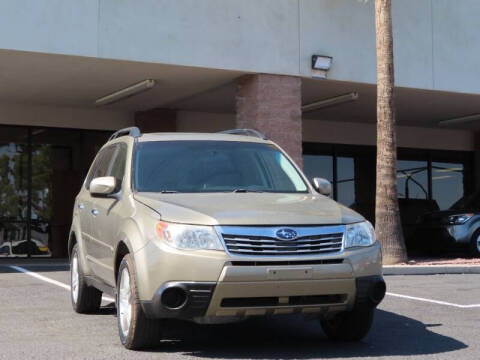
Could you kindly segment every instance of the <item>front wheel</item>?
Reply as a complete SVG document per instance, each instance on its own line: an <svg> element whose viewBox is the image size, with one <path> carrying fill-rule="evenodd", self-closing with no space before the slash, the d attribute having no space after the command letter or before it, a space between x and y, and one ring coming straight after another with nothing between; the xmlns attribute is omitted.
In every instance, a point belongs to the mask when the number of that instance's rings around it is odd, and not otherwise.
<svg viewBox="0 0 480 360"><path fill-rule="evenodd" d="M357 306L351 311L338 313L333 315L327 315L321 319L321 326L328 338L339 341L361 341L369 332L373 322L375 308L370 306Z"/></svg>
<svg viewBox="0 0 480 360"><path fill-rule="evenodd" d="M102 298L102 292L95 288L87 286L81 266L79 255L78 243L72 248L71 263L71 300L73 309L78 313L93 313L98 311L100 307Z"/></svg>
<svg viewBox="0 0 480 360"><path fill-rule="evenodd" d="M128 349L140 349L152 346L160 342L160 324L158 320L150 319L146 317L142 309L139 299L132 258L127 254L123 259L119 268L117 283L117 319L120 338L123 345Z"/></svg>
<svg viewBox="0 0 480 360"><path fill-rule="evenodd" d="M472 237L470 244L470 252L473 257L480 257L480 231L478 230L477 230Z"/></svg>

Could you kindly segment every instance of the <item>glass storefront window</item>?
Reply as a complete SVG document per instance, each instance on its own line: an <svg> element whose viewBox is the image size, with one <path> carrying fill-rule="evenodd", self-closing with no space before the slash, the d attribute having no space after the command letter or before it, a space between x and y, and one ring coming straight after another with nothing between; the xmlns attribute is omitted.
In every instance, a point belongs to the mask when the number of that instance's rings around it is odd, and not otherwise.
<svg viewBox="0 0 480 360"><path fill-rule="evenodd" d="M28 178L28 133L26 129L20 128L8 127L9 132L4 131L0 132L0 239L0 257L11 256L14 254L21 256L26 256L27 252L23 248L28 236L27 229L27 208Z"/></svg>
<svg viewBox="0 0 480 360"><path fill-rule="evenodd" d="M397 166L398 196L399 198L414 199L428 199L428 161L422 161L398 160Z"/></svg>
<svg viewBox="0 0 480 360"><path fill-rule="evenodd" d="M354 158L348 157L337 157L337 200L344 205L351 207L355 204L355 175Z"/></svg>
<svg viewBox="0 0 480 360"><path fill-rule="evenodd" d="M309 179L316 177L321 177L326 179L331 182L334 190L331 196L341 203L347 206L352 206L355 201L355 178L354 174L355 170L353 157L336 157L328 155L303 155L303 162L304 172ZM336 160L336 177L334 177L334 164Z"/></svg>
<svg viewBox="0 0 480 360"><path fill-rule="evenodd" d="M108 138L109 132L47 128L40 128L0 125L0 257L30 256L35 257L66 257L66 247L71 220L71 216L74 199L79 190L86 172L95 154Z"/></svg>
<svg viewBox="0 0 480 360"><path fill-rule="evenodd" d="M432 196L442 210L450 208L453 204L463 197L464 193L464 184L463 173L464 169L463 164L455 163L432 162Z"/></svg>
<svg viewBox="0 0 480 360"><path fill-rule="evenodd" d="M317 155L303 155L303 162L304 172L308 179L310 180L315 177L321 177L326 179L331 182L333 182L333 156Z"/></svg>

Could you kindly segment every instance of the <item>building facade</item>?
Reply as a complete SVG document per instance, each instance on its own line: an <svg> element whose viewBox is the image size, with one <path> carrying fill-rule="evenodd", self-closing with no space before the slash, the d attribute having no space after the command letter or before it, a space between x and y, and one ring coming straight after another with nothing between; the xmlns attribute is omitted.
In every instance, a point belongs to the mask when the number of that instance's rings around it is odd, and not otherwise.
<svg viewBox="0 0 480 360"><path fill-rule="evenodd" d="M308 176L322 176L332 181L334 198L373 220L375 184L376 85L374 1L335 0L0 0L0 256L65 256L73 201L94 156L113 130L136 125L144 132L157 131L211 132L240 127L257 128L282 146L304 169ZM476 25L480 9L480 2L473 0L393 0L394 45L399 157L399 199L426 199L445 209L476 190L480 171L479 151L480 87L478 64L480 49ZM155 79L155 86L148 91L105 105L96 105L95 100L147 79ZM332 56L332 62L325 79L317 78L318 72L312 68L312 55ZM415 222L413 212L401 219L407 224Z"/></svg>

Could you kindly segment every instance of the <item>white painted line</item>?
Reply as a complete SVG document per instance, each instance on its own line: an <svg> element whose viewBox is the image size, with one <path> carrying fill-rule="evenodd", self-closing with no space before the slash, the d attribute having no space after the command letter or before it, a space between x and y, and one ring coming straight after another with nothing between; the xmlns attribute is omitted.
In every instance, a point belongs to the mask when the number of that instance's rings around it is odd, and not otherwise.
<svg viewBox="0 0 480 360"><path fill-rule="evenodd" d="M17 271L33 277L35 278L43 281L63 288L69 291L70 291L70 286L61 282L58 281L39 274L28 270L22 267L18 266L12 266L14 265L10 266L9 267ZM106 295L102 295L102 300L110 302L114 302L115 300L111 297Z"/></svg>
<svg viewBox="0 0 480 360"><path fill-rule="evenodd" d="M411 296L400 294L388 292L387 291L386 295L394 297L402 298L412 300L431 303L448 306L459 308L480 308L480 304L463 305L442 301L424 298ZM30 271L22 267L18 266L8 266L15 270L26 274L35 278L46 282L63 288L70 291L70 286L58 281ZM109 296L103 295L102 298L104 301L114 302L113 298Z"/></svg>
<svg viewBox="0 0 480 360"><path fill-rule="evenodd" d="M394 297L402 298L406 299L419 301L449 306L459 308L480 308L480 304L463 305L442 301L424 298L405 295L387 292L386 295L388 295Z"/></svg>

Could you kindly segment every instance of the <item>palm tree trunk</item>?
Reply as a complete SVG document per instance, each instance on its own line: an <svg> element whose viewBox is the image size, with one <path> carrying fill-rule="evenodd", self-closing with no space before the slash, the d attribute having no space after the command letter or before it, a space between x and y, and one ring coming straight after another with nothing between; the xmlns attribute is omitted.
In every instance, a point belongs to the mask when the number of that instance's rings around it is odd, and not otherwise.
<svg viewBox="0 0 480 360"><path fill-rule="evenodd" d="M376 209L375 213L377 237L383 248L383 264L393 264L403 262L407 259L400 218L397 194L397 179L396 172L397 158L394 101L394 75L391 0L375 0L376 40L377 64L377 168L376 191Z"/></svg>

